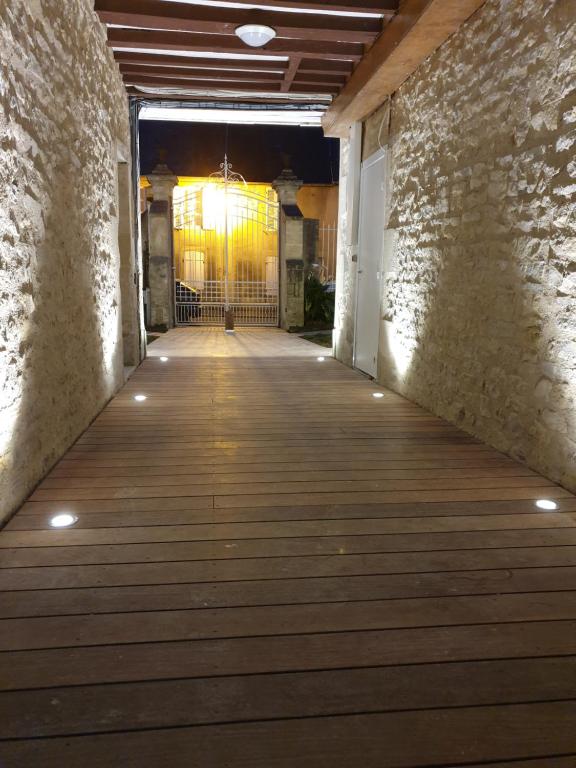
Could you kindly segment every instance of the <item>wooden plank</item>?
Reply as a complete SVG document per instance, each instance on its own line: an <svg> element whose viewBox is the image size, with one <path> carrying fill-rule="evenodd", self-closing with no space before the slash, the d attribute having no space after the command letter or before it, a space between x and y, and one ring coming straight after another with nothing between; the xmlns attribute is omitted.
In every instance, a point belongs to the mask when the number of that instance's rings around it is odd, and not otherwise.
<svg viewBox="0 0 576 768"><path fill-rule="evenodd" d="M485 768L487 765L490 768L540 768L542 765L542 758L533 758L535 759L506 761L506 763L496 762L482 763L482 765L476 764L472 765L468 764L467 768ZM576 761L576 752L571 755L564 757L546 757L545 768L573 768Z"/></svg>
<svg viewBox="0 0 576 768"><path fill-rule="evenodd" d="M302 57L300 65L300 72L307 73L315 73L330 72L348 75L352 72L353 67L350 62L334 60L312 59Z"/></svg>
<svg viewBox="0 0 576 768"><path fill-rule="evenodd" d="M452 435L417 435L406 437L390 434L386 437L376 436L372 437L360 436L355 438L341 434L330 439L324 437L264 436L252 439L245 437L235 439L231 437L207 436L195 440L158 443L157 453L160 457L167 456L172 457L198 455L203 456L209 451L221 448L234 449L241 452L247 449L256 449L269 455L272 449L308 448L317 451L324 449L330 450L334 448L351 452L366 449L377 451L388 448L390 452L410 446L417 449L423 446L474 446L474 441L464 436L460 437ZM72 457L111 457L124 458L154 456L155 452L148 444L135 440L123 443L109 444L76 444L69 454Z"/></svg>
<svg viewBox="0 0 576 768"><path fill-rule="evenodd" d="M0 718L3 739L25 739L32 728L36 738L68 734L87 734L212 724L326 716L419 710L442 707L479 707L488 705L567 700L573 697L576 689L576 656L569 658L525 659L343 670L153 682L27 691L0 695Z"/></svg>
<svg viewBox="0 0 576 768"><path fill-rule="evenodd" d="M271 93L283 91L283 83L273 82L263 82L255 78L244 77L242 81L238 78L232 79L227 79L217 76L210 79L198 79L188 76L175 76L156 74L152 76L133 71L131 74L125 73L121 76L125 84L158 87L197 89L222 88L227 90L250 91ZM320 85L314 84L290 84L289 92L303 92L333 94L338 93L339 87L329 83Z"/></svg>
<svg viewBox="0 0 576 768"><path fill-rule="evenodd" d="M504 594L573 590L576 567L557 567L551 568L529 568L429 573L376 575L234 582L137 585L124 587L97 587L49 589L47 584L31 591L4 592L0 597L0 617L5 618L24 618L38 616L60 616L78 614L126 613L140 611L180 610L268 605L295 605L303 603L344 602L372 599L376 600L486 594Z"/></svg>
<svg viewBox="0 0 576 768"><path fill-rule="evenodd" d="M171 102L179 105L184 103L194 105L204 104L206 97L205 92L192 89L179 89L177 93L165 88L160 95L154 92L150 86L143 86L125 85L126 94L141 103L150 100L154 101ZM291 105L302 104L302 98L296 94L287 95L280 92L254 91L247 90L242 96L242 103L253 105L287 104ZM230 96L227 90L211 89L209 97L211 101L223 103L229 102Z"/></svg>
<svg viewBox="0 0 576 768"><path fill-rule="evenodd" d="M385 28L382 34L361 61L346 85L323 118L324 133L328 136L347 137L350 126L356 121L360 121L372 112L410 76L422 62L465 22L486 0L404 0L399 12Z"/></svg>
<svg viewBox="0 0 576 768"><path fill-rule="evenodd" d="M0 555L2 549L16 547L47 547L98 544L128 544L148 542L204 541L291 538L313 537L324 538L345 536L354 537L401 534L434 534L440 532L463 531L494 531L510 529L524 530L554 528L576 528L576 521L560 513L535 513L516 515L481 515L428 517L423 520L417 517L403 518L284 521L270 523L264 522L227 524L217 522L180 526L128 527L60 530L51 528L43 531L28 530L6 531L0 539Z"/></svg>
<svg viewBox="0 0 576 768"><path fill-rule="evenodd" d="M272 81L281 81L283 77L282 73L265 71L247 71L182 67L170 67L166 65L159 67L147 65L138 65L120 64L120 72L128 78L140 75L159 77L167 77L192 78L198 80L206 80L210 78L215 80L240 81L247 81L264 83ZM328 78L325 82L331 82Z"/></svg>
<svg viewBox="0 0 576 768"><path fill-rule="evenodd" d="M286 481L300 482L305 481L343 480L392 479L477 478L513 477L518 478L537 477L531 470L517 466L499 468L493 467L466 469L458 468L438 469L422 469L418 468L394 470L367 468L348 471L344 469L319 471L301 468L294 470L284 466L280 471L239 472L212 472L207 469L204 473L187 473L185 477L178 473L173 474L171 469L166 471L162 476L152 475L113 476L58 478L50 477L40 484L39 490L90 488L113 488L127 486L177 486L182 483L200 483L208 481L222 483L254 483L263 482L274 483Z"/></svg>
<svg viewBox="0 0 576 768"><path fill-rule="evenodd" d="M0 549L0 568L8 568L119 563L167 562L224 559L240 559L262 557L291 557L409 552L466 549L493 549L519 547L576 546L576 530L568 530L564 527L552 528L538 527L533 530L527 529L397 534L383 535L368 533L345 536L337 535L308 537L222 539L214 538L203 541L189 541L185 532L182 540L163 541L161 536L152 543L121 543L54 546L49 544L45 546L6 548Z"/></svg>
<svg viewBox="0 0 576 768"><path fill-rule="evenodd" d="M97 765L101 768L137 768L162 764L168 759L171 768L189 768L191 754L199 765L216 766L237 766L240 753L244 763L254 768L334 768L355 768L360 749L364 768L382 768L382 754L397 768L414 768L418 766L463 766L472 762L508 761L516 756L541 759L546 755L576 753L576 735L573 726L576 715L576 702L548 702L540 703L316 718L185 728L67 738L36 739L33 743L6 742L2 755L11 768L28 768L37 754L42 754L42 768L61 768L64 752L70 765Z"/></svg>
<svg viewBox="0 0 576 768"><path fill-rule="evenodd" d="M3 621L4 634L0 639L0 651L125 643L156 642L227 637L267 636L359 630L511 622L564 620L576 618L576 591L561 592L439 598L360 601L344 603L317 603L309 605L258 606L216 609L146 612L138 613L7 619Z"/></svg>
<svg viewBox="0 0 576 768"><path fill-rule="evenodd" d="M186 641L161 644L147 643L81 647L0 653L0 689L13 690L162 679L201 678L261 673L372 667L487 659L574 655L576 651L576 621L541 622L413 628L300 635Z"/></svg>
<svg viewBox="0 0 576 768"><path fill-rule="evenodd" d="M527 504L525 500L502 501L395 504L348 504L266 507L267 506L219 509L216 515L211 506L188 509L186 504L175 504L174 509L156 509L150 500L142 500L142 509L135 508L132 500L124 510L122 502L117 502L117 508L110 508L110 502L80 502L70 502L65 505L68 510L78 514L80 518L73 528L144 527L171 525L183 525L312 520L367 519L458 516L471 516L484 513L491 516L512 514L529 515L538 513L533 501ZM62 510L61 502L28 502L17 516L6 525L6 530L40 530L51 529L50 517ZM557 500L563 513L576 509L575 499Z"/></svg>
<svg viewBox="0 0 576 768"><path fill-rule="evenodd" d="M418 480L341 480L281 482L236 482L224 483L218 475L214 481L194 484L182 483L170 487L126 485L119 488L53 488L36 490L30 498L34 501L142 498L165 498L187 496L215 496L219 498L234 497L246 494L252 497L258 494L268 497L272 495L293 496L304 494L348 494L359 495L366 492L390 493L408 491L469 490L480 493L483 489L499 490L521 489L524 494L536 488L541 496L542 490L552 497L568 494L553 483L544 481L541 477L437 478Z"/></svg>
<svg viewBox="0 0 576 768"><path fill-rule="evenodd" d="M359 13L372 13L388 15L392 15L398 10L399 0L274 0L274 7L296 10L305 9L320 11ZM236 4L245 5L253 7L255 0L235 0Z"/></svg>
<svg viewBox="0 0 576 768"><path fill-rule="evenodd" d="M252 472L254 462L229 461L225 459L218 463L196 463L171 465L167 468L161 465L142 466L116 465L113 461L108 468L87 462L62 461L47 475L47 483L65 479L122 478L131 478L140 477L150 479L154 477L161 478L169 472L172 477L184 475L192 476L213 473L220 474L230 472L238 473ZM388 471L418 469L434 469L443 470L450 469L487 471L493 469L497 472L503 471L532 474L528 468L515 464L507 459L444 459L439 458L415 460L371 460L363 461L351 459L344 461L316 461L314 465L315 471L352 471L383 470ZM270 472L287 471L300 473L310 471L310 463L280 461L274 462L257 461L259 472Z"/></svg>
<svg viewBox="0 0 576 768"><path fill-rule="evenodd" d="M153 53L143 53L135 51L114 51L114 58L121 65L145 65L152 66L156 69L163 67L209 68L218 71L231 71L248 69L260 72L277 72L287 69L288 61L279 57L275 60L268 61L254 60L241 60L228 58L195 57Z"/></svg>
<svg viewBox="0 0 576 768"><path fill-rule="evenodd" d="M269 82L263 83L256 81L247 81L241 82L236 79L225 80L220 78L204 79L194 79L184 76L173 77L166 75L151 76L146 74L135 73L131 74L123 74L122 77L124 83L132 85L143 85L157 87L196 88L200 89L213 88L224 88L228 90L248 90L272 92L280 90L280 84L276 82Z"/></svg>
<svg viewBox="0 0 576 768"><path fill-rule="evenodd" d="M99 565L87 565L77 568L73 566L5 569L0 570L0 589L16 591L34 589L156 584L161 583L194 583L228 581L296 579L374 574L445 572L468 570L479 571L506 568L541 568L576 565L576 548L572 546L523 548L405 553L350 555L334 557L304 556L297 558L251 558L232 560L221 560Z"/></svg>
<svg viewBox="0 0 576 768"><path fill-rule="evenodd" d="M214 495L214 507L218 509L251 506L279 506L337 504L404 503L409 504L426 501L433 502L511 500L514 499L535 500L544 498L553 500L572 497L568 491L548 485L531 488L510 488L457 490L453 489L441 491L434 490L381 492L354 491L326 492L317 491L313 495L309 493L271 494Z"/></svg>

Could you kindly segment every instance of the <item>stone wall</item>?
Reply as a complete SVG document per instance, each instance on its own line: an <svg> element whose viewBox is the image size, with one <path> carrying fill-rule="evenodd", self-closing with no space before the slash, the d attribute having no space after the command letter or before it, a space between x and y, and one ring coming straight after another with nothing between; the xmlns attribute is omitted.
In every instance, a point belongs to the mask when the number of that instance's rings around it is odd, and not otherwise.
<svg viewBox="0 0 576 768"><path fill-rule="evenodd" d="M127 102L122 83L90 0L0 0L0 520L7 518L123 382L123 367L119 235L126 238L126 227L119 225L118 186L118 161L130 156Z"/></svg>
<svg viewBox="0 0 576 768"><path fill-rule="evenodd" d="M396 265L384 288L380 342L379 379L392 388L570 488L576 489L576 102L576 3L572 0L490 0L414 73L392 98L390 144L391 166L391 203L386 226L394 233ZM365 125L365 137L373 137L384 115L382 110Z"/></svg>

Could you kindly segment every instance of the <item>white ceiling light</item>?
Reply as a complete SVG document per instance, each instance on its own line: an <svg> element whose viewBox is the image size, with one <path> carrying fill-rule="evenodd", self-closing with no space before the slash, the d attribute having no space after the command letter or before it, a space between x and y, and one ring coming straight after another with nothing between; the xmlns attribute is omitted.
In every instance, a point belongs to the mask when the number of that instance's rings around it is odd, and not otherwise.
<svg viewBox="0 0 576 768"><path fill-rule="evenodd" d="M146 400L147 398L146 396L141 394L138 394L134 396L134 400L140 402L142 402Z"/></svg>
<svg viewBox="0 0 576 768"><path fill-rule="evenodd" d="M235 28L235 34L247 45L254 48L258 48L262 47L272 40L276 35L276 31L271 27L265 25L255 24L246 24Z"/></svg>
<svg viewBox="0 0 576 768"><path fill-rule="evenodd" d="M374 392L372 396L375 398L379 399L384 397L384 394L381 392Z"/></svg>

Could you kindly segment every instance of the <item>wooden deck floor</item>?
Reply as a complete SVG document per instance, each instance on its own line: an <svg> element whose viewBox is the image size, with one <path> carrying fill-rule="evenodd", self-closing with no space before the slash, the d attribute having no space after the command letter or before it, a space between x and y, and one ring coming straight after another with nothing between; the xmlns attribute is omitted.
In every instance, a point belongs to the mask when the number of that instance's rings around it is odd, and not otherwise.
<svg viewBox="0 0 576 768"><path fill-rule="evenodd" d="M144 364L1 533L0 765L5 768L364 768L475 766L574 768L576 760L576 500L571 494L395 395L372 398L376 385L330 359L318 362L323 349L277 331L242 331L230 337L217 330L181 329L154 343ZM80 518L73 528L50 530L50 517L70 511ZM558 511L537 509L536 499L556 499Z"/></svg>

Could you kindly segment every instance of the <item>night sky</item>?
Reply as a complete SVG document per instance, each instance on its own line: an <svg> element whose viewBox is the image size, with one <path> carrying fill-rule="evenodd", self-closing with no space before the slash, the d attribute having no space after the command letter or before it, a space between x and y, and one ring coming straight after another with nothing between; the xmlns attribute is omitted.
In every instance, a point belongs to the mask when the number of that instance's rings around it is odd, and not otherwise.
<svg viewBox="0 0 576 768"><path fill-rule="evenodd" d="M330 183L338 181L339 140L324 138L321 128L249 125L228 125L228 156L236 171L250 181L272 182L287 164L306 183ZM162 153L168 166L176 175L206 176L219 169L219 164L223 159L226 143L226 124L198 124L152 121L140 121L140 132L141 174L146 175L152 171Z"/></svg>

